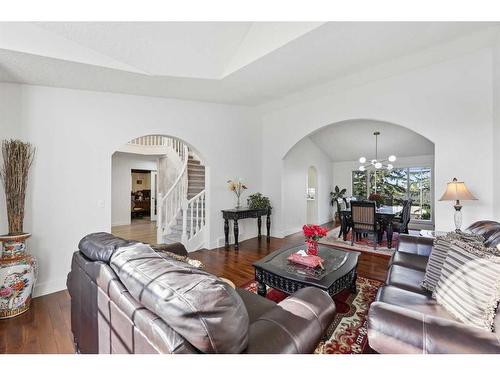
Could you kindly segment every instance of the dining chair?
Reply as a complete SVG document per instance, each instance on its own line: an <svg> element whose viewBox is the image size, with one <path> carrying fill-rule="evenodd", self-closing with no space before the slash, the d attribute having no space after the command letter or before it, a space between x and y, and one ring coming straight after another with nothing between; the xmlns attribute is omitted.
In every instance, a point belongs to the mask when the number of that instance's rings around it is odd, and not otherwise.
<svg viewBox="0 0 500 375"><path fill-rule="evenodd" d="M376 206L375 202L365 201L351 201L351 226L352 232L351 247L354 243L355 239L357 239L359 235L366 234L372 234L373 236L374 250L376 250L378 241L380 240L380 235L381 227L377 221L376 216Z"/></svg>
<svg viewBox="0 0 500 375"><path fill-rule="evenodd" d="M403 208L401 214L401 216L395 219L392 224L393 224L393 231L397 231L400 235L401 233L408 234L408 228L411 218L411 209L412 201L413 200L409 199L403 202Z"/></svg>

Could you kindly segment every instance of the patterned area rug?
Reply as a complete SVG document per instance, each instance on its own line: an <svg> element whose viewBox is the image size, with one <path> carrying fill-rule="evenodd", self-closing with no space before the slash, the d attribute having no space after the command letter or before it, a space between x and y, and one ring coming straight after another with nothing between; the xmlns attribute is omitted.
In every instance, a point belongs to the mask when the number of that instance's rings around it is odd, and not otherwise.
<svg viewBox="0 0 500 375"><path fill-rule="evenodd" d="M392 247L388 250L385 234L381 244L377 245L377 249L373 250L373 244L372 237L362 237L361 240L355 241L351 247L352 232L348 233L346 242L343 240L342 235L339 239L338 235L340 230L340 226L328 232L327 236L320 239L319 243L327 245L331 245L348 250L353 250L382 256L391 257L394 252L398 242L398 233L393 233Z"/></svg>
<svg viewBox="0 0 500 375"><path fill-rule="evenodd" d="M316 349L314 354L366 354L372 352L368 345L367 334L367 315L370 304L374 301L379 288L383 283L379 281L360 277L357 277L357 294L353 294L346 290L338 294L334 299L336 304L337 312L336 317ZM279 302L288 296L279 290L268 289L267 298L276 302ZM250 281L241 287L256 294L257 286L255 281Z"/></svg>

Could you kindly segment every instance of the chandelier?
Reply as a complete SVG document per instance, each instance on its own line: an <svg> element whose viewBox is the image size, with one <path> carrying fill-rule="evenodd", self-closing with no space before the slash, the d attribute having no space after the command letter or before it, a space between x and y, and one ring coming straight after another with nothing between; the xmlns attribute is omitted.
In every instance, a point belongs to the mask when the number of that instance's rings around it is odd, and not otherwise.
<svg viewBox="0 0 500 375"><path fill-rule="evenodd" d="M370 161L367 161L367 158L363 156L359 158L359 163L362 164L358 167L359 171L372 170L377 170L382 169L391 170L395 167L391 163L396 161L396 155L391 155L386 159L378 160L378 137L380 134L379 130L373 133L375 137L375 158Z"/></svg>

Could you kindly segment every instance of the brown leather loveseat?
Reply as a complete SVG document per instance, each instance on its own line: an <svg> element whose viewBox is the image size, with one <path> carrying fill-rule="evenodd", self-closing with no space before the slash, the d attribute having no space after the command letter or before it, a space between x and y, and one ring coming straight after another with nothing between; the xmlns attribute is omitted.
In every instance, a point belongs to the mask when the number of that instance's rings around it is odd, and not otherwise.
<svg viewBox="0 0 500 375"><path fill-rule="evenodd" d="M380 353L408 353L412 354L441 353L500 353L500 314L496 315L495 322L496 332L489 332L462 323L451 315L431 297L431 293L421 287L429 255L432 250L433 240L425 237L406 235L401 235L398 248L391 260L385 286L380 288L375 302L370 307L368 319L368 335L370 347ZM479 221L467 228L465 231L482 235L488 247L496 246L500 241L500 223L489 221Z"/></svg>
<svg viewBox="0 0 500 375"><path fill-rule="evenodd" d="M312 353L333 319L335 312L334 302L326 293L316 288L303 288L278 304L242 289L234 289L217 277L173 258L165 256L146 245L124 240L105 233L96 233L87 236L80 242L78 251L73 254L71 271L68 275L67 285L71 300L71 322L76 350L81 353ZM181 255L188 255L181 244L174 244L168 250Z"/></svg>

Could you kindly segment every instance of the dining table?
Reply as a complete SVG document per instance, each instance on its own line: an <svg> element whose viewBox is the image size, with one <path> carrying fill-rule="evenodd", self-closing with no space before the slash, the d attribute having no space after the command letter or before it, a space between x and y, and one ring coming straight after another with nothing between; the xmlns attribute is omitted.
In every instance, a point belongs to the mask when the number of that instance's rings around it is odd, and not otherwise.
<svg viewBox="0 0 500 375"><path fill-rule="evenodd" d="M387 237L387 246L390 250L392 248L393 232L393 222L396 216L402 212L403 206L389 206L384 205L376 208L376 219L385 229ZM343 236L343 240L346 241L347 239L347 235L350 230L350 224L352 216L350 207L349 208L341 210L340 215L340 225L341 223L340 231L338 237Z"/></svg>

